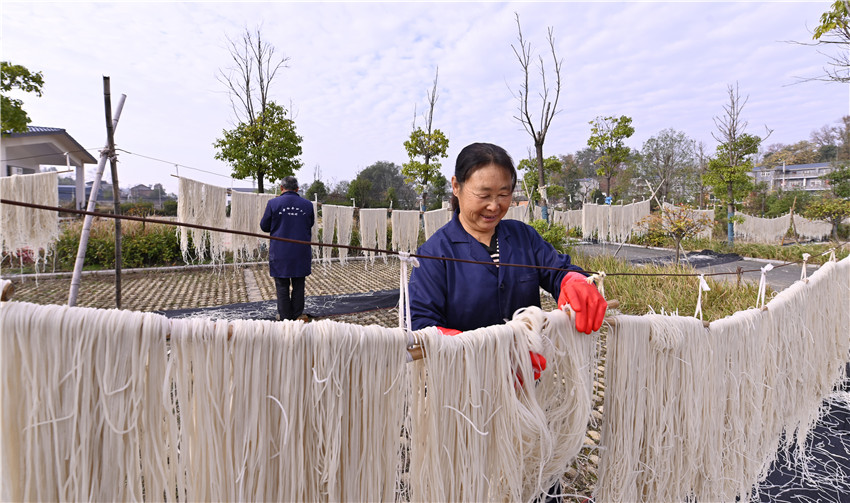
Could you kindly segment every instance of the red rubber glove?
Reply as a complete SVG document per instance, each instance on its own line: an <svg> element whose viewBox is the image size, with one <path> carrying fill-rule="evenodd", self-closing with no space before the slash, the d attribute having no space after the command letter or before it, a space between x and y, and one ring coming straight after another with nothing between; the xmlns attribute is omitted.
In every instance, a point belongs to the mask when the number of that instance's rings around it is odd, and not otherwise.
<svg viewBox="0 0 850 503"><path fill-rule="evenodd" d="M537 352L530 351L530 358L535 380L539 379L542 372L546 369L547 363L545 357ZM463 333L458 330L437 326L438 329L443 335L452 336ZM521 375L517 372L517 378L521 386L523 382Z"/></svg>
<svg viewBox="0 0 850 503"><path fill-rule="evenodd" d="M600 329L607 307L607 303L594 285L587 282L585 276L577 272L568 272L561 284L558 306L562 310L567 303L576 314L576 330L587 334Z"/></svg>

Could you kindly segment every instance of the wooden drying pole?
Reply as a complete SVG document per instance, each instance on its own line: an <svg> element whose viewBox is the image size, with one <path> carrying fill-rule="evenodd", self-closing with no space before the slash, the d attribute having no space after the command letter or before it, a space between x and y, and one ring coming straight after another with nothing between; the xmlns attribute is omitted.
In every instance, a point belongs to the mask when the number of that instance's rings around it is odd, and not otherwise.
<svg viewBox="0 0 850 503"><path fill-rule="evenodd" d="M80 285L82 272L93 219L92 214L86 214L84 218L71 284L68 301L69 306L75 306ZM101 157L96 172L88 202L87 211L91 213L95 211L96 207L97 198L100 188L106 161L109 153L109 141L107 138L107 144L101 152ZM127 96L122 94L119 100L114 117L111 122L113 132L117 128L119 119Z"/></svg>
<svg viewBox="0 0 850 503"><path fill-rule="evenodd" d="M114 130L112 122L110 79L107 75L103 77L106 127L107 131L108 152L110 163L113 192L114 208L114 213L120 216L120 192L118 184L117 167L117 159L115 154L114 141ZM121 266L122 262L121 237L121 219L114 219L115 251L115 290L116 308L121 310Z"/></svg>
<svg viewBox="0 0 850 503"><path fill-rule="evenodd" d="M793 233L795 242L799 245L800 244L795 222L794 217L796 202L797 197L795 196L789 213L790 217L790 227ZM784 246L786 237L784 233L780 242L780 246ZM786 233L787 235L787 228Z"/></svg>

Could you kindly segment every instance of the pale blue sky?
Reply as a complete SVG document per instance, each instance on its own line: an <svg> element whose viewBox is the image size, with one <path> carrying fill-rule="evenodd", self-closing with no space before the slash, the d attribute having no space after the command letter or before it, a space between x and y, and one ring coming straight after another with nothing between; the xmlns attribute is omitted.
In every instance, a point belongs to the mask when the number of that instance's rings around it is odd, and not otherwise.
<svg viewBox="0 0 850 503"><path fill-rule="evenodd" d="M44 97L22 96L34 125L64 128L86 148L101 149L105 140L102 76L110 76L114 104L121 93L128 96L116 137L117 146L132 152L226 175L229 167L214 159L213 143L234 120L226 93L216 77L229 58L224 38L261 25L264 37L291 61L274 82L272 97L281 104L294 106L297 130L304 137L300 182L311 182L317 165L326 184L353 179L358 171L378 161L407 162L403 141L409 136L415 106L423 113L436 66L440 73L434 124L450 137L449 157L443 160L443 173L450 177L458 150L476 140L504 145L517 161L527 156L531 139L514 118L518 105L513 95L523 76L511 48L517 37L514 13L520 14L524 34L538 55L546 48L546 28L554 27L558 53L564 62L562 99L543 151L546 156L574 152L586 146L591 120L600 115L630 115L637 132L626 144L639 149L645 140L666 128L678 129L715 150L713 117L722 113L727 84L739 83L741 93L750 97L743 114L750 133L763 135L765 124L775 131L766 143L790 143L809 138L811 131L834 123L850 112L850 88L844 84L816 82L796 83L799 77L819 76L827 60L816 49L786 42L811 40L811 30L831 2L516 2L512 3L376 2L297 3L293 2L20 2L4 0L0 12L0 58L45 74ZM175 166L123 153L119 158L120 186L161 183L176 192ZM223 186L250 186L250 181L238 181L181 168L180 175Z"/></svg>

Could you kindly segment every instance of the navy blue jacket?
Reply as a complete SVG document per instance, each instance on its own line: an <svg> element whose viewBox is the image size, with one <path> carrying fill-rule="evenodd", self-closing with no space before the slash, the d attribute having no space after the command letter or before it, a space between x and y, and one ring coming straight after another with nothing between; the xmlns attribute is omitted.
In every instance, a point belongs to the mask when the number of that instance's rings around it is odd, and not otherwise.
<svg viewBox="0 0 850 503"><path fill-rule="evenodd" d="M430 326L440 326L464 331L503 323L511 318L516 309L531 306L540 306L540 286L557 298L560 292L560 284L567 271L501 266L497 268L482 244L465 231L455 213L453 219L437 231L420 248L416 254L491 262L487 265L419 258L420 266L413 270L409 285L410 289L412 328L416 330ZM572 270L582 270L571 264L569 255L560 254L529 225L515 220L503 220L496 226L496 235L499 242L500 263L539 265Z"/></svg>
<svg viewBox="0 0 850 503"><path fill-rule="evenodd" d="M269 232L272 236L311 242L311 231L314 221L313 204L292 191L287 191L268 202L263 216L260 222L260 228L265 232ZM269 256L270 276L284 278L305 277L311 274L312 251L309 245L271 240Z"/></svg>

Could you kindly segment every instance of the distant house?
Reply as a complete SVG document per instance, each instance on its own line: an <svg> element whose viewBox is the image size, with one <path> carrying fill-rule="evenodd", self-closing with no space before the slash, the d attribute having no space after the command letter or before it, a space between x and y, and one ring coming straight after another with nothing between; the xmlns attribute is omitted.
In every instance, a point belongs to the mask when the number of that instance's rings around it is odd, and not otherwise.
<svg viewBox="0 0 850 503"><path fill-rule="evenodd" d="M84 204L85 164L94 164L98 161L67 133L65 129L48 127L28 126L27 132L19 133L4 132L0 138L0 157L2 161L0 168L0 176L8 176L18 174L30 174L42 172L41 166L73 166L76 172L75 197L77 209L81 209Z"/></svg>
<svg viewBox="0 0 850 503"><path fill-rule="evenodd" d="M755 183L764 182L768 184L770 190L804 190L809 192L828 190L829 186L828 182L820 177L831 172L836 168L830 163L813 163L783 166L771 168L757 167L749 174Z"/></svg>
<svg viewBox="0 0 850 503"><path fill-rule="evenodd" d="M140 184L130 188L128 192L128 196L130 200L134 201L138 201L153 198L156 193L150 186Z"/></svg>

